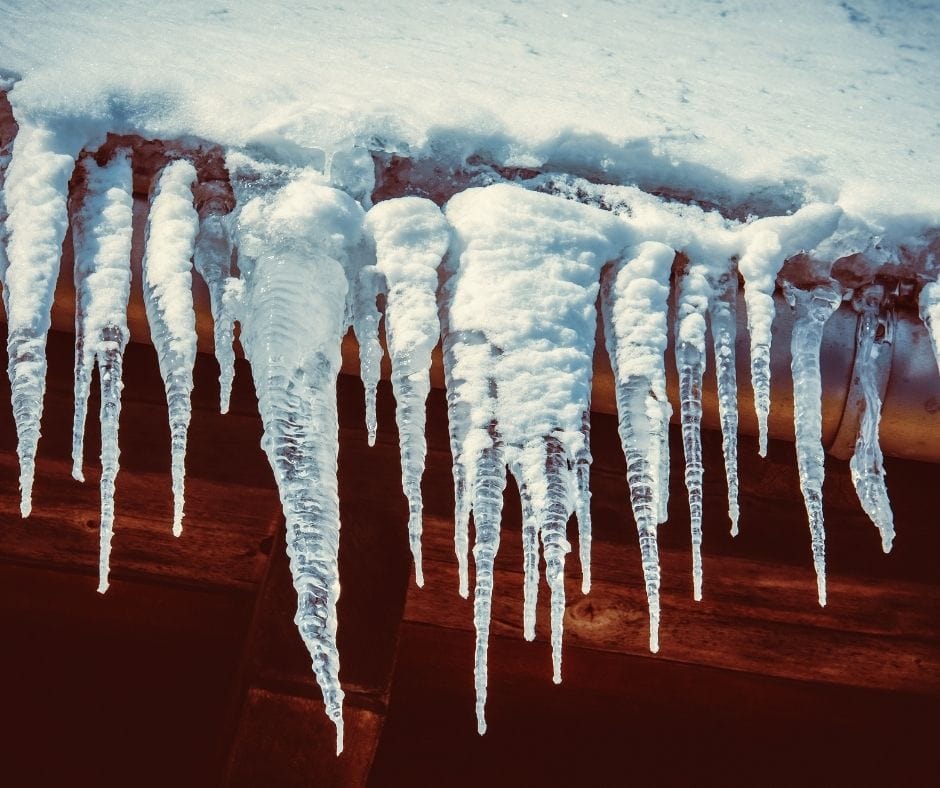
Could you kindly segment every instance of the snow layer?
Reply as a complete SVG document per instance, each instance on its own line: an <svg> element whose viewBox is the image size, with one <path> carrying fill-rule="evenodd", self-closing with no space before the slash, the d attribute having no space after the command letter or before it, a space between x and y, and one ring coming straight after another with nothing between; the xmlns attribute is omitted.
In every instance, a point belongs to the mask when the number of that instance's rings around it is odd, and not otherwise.
<svg viewBox="0 0 940 788"><path fill-rule="evenodd" d="M409 1L263 4L253 0L95 1L77 4L0 0L0 68L22 77L13 92L14 107L35 117L67 117L97 133L126 130L164 139L193 134L226 145L259 147L302 160L356 144L459 160L474 153L508 164L608 173L608 179L697 193L703 198L750 207L785 209L810 200L827 200L882 226L940 224L940 134L935 126L940 103L940 67L935 32L940 26L940 9L934 3L822 0L719 0L707 3L643 0L619 4L593 0L551 0L536 5L485 0L469 5Z"/></svg>

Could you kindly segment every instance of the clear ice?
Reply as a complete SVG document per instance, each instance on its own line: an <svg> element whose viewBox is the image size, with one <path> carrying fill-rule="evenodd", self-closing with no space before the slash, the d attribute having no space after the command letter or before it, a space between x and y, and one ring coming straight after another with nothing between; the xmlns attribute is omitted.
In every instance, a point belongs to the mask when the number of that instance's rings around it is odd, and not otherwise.
<svg viewBox="0 0 940 788"><path fill-rule="evenodd" d="M129 338L126 316L131 280L130 266L133 216L133 179L130 151L118 150L109 162L100 167L91 157L82 160L83 187L78 193L80 198L72 207L72 233L75 263L74 274L76 301L75 392L72 451L73 477L84 482L82 466L85 422L93 367L97 361L100 381L101 463L100 491L101 501L99 576L98 593L105 593L109 584L109 565L114 519L114 493L119 464L118 434L121 403L123 353Z"/></svg>
<svg viewBox="0 0 940 788"><path fill-rule="evenodd" d="M784 293L795 314L791 344L791 369L793 385L796 452L800 483L809 522L813 560L817 578L818 601L821 607L826 605L825 533L822 500L822 491L825 472L825 454L822 443L820 350L824 327L843 299L835 285L820 285L805 291L786 282Z"/></svg>
<svg viewBox="0 0 940 788"><path fill-rule="evenodd" d="M894 535L893 514L887 492L879 434L882 402L878 378L879 354L889 352L888 346L893 342L894 312L884 306L884 286L872 285L855 294L854 305L859 314L857 331L855 368L862 397L860 402L848 402L846 407L857 407L860 414L858 435L854 451L849 463L852 478L861 506L880 532L884 553L891 551Z"/></svg>
<svg viewBox="0 0 940 788"><path fill-rule="evenodd" d="M627 251L623 258L605 269L601 292L606 342L614 374L621 440L626 460L631 502L639 537L642 564L650 617L649 646L653 653L659 650L660 582L657 531L665 494L661 468L663 455L668 456L668 427L671 409L666 396L664 356L667 342L666 316L670 274L675 254L671 247L655 242L645 242Z"/></svg>
<svg viewBox="0 0 940 788"><path fill-rule="evenodd" d="M178 537L182 531L186 445L191 413L191 397L196 350L196 334L192 295L192 261L199 220L194 205L192 187L196 179L196 170L190 162L178 159L167 164L160 173L152 192L143 263L143 292L149 326L166 392L171 438L171 471L174 503L173 534Z"/></svg>
<svg viewBox="0 0 940 788"><path fill-rule="evenodd" d="M431 354L440 337L437 299L438 267L447 251L450 239L448 226L439 208L431 200L415 197L386 200L370 210L365 221L365 228L375 244L377 276L384 277L386 296L386 332L392 368L392 384L396 402L396 418L399 435L403 486L409 505L409 542L414 560L416 584L420 587L424 585L421 548L422 526L422 499L421 484L426 458L425 409L430 387ZM372 390L374 414L374 385ZM375 379L379 376L376 364Z"/></svg>
<svg viewBox="0 0 940 788"><path fill-rule="evenodd" d="M709 319L712 334L719 416L722 435L722 445L728 494L728 509L732 537L738 534L739 509L738 496L738 411L736 369L736 351L738 278L736 266L732 264L730 268L711 279L713 295L709 303Z"/></svg>
<svg viewBox="0 0 940 788"><path fill-rule="evenodd" d="M360 240L363 212L359 205L344 193L324 185L318 172L307 169L289 173L267 184L256 182L240 192L237 228L241 282L227 285L227 297L242 327L241 340L252 371L264 432L262 441L278 485L287 528L287 550L298 603L295 622L309 651L328 715L337 728L337 754L343 750L343 693L339 680L339 657L336 645L336 603L339 596L338 555L340 527L337 482L338 430L336 380L341 364L340 344L346 329L347 272Z"/></svg>
<svg viewBox="0 0 940 788"><path fill-rule="evenodd" d="M679 378L680 411L685 462L685 481L688 492L692 553L693 598L698 602L702 599L702 482L703 474L701 436L702 398L702 384L706 360L706 321L711 293L706 266L686 260L679 273L676 288L675 355Z"/></svg>

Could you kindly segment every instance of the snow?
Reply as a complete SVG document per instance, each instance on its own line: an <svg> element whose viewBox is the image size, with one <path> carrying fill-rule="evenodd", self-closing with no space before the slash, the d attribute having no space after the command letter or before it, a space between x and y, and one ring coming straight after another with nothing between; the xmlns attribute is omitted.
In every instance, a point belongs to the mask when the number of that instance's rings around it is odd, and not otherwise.
<svg viewBox="0 0 940 788"><path fill-rule="evenodd" d="M37 118L68 117L92 130L135 131L158 139L194 135L226 145L253 145L295 157L381 140L385 147L414 155L430 151L453 158L481 152L507 164L604 171L617 181L626 173L644 185L693 190L708 200L785 207L815 199L834 202L872 221L913 216L935 225L940 211L937 116L940 64L934 32L940 25L940 10L933 4L801 0L755 4L737 0L706 3L648 0L617 4L593 0L553 0L535 5L486 0L471 5L388 1L264 4L216 0L200 3L97 0L77 6L5 0L0 5L0 69L23 77L13 92L15 107ZM108 42L88 58L88 42Z"/></svg>

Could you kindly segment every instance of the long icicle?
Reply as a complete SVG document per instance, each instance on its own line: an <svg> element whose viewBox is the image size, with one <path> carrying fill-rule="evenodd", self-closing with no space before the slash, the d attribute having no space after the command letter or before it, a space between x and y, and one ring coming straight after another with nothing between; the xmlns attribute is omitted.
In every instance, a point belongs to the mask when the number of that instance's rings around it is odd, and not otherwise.
<svg viewBox="0 0 940 788"><path fill-rule="evenodd" d="M886 344L893 342L893 324L896 318L893 311L884 306L884 286L871 285L855 295L854 304L859 316L856 338L856 354L855 367L862 396L861 402L847 404L857 406L860 411L859 431L853 455L849 463L853 483L863 509L881 533L883 552L890 552L895 534L892 511L885 482L885 474L879 440L879 430L882 402L878 382L879 354L886 352Z"/></svg>
<svg viewBox="0 0 940 788"><path fill-rule="evenodd" d="M787 283L783 292L796 313L791 340L791 369L794 398L794 419L797 459L800 482L808 517L813 558L817 579L818 598L820 606L826 606L825 533L822 500L822 492L825 470L825 454L822 443L820 350L825 324L841 303L841 297L834 284L817 286L805 291Z"/></svg>
<svg viewBox="0 0 940 788"><path fill-rule="evenodd" d="M346 326L344 311L350 255L360 239L363 214L359 205L342 192L321 185L319 173L301 170L285 184L255 189L241 206L237 226L242 282L227 286L227 300L234 303L242 328L241 340L251 367L264 431L262 445L273 469L285 515L291 572L298 599L295 622L310 655L327 713L336 726L338 754L343 749L343 691L339 681L336 606L339 595L338 553L340 529L337 469L339 442L336 381L341 365L340 345Z"/></svg>
<svg viewBox="0 0 940 788"><path fill-rule="evenodd" d="M663 406L665 392L663 383L664 355L667 340L666 313L671 267L675 255L672 248L655 242L646 242L627 251L622 259L605 270L601 291L606 343L614 373L621 439L627 463L627 473L632 507L639 537L642 563L650 616L649 649L655 653L659 648L658 633L660 613L660 573L657 537L657 526L661 507L657 485L659 459L653 449L661 441Z"/></svg>
<svg viewBox="0 0 940 788"><path fill-rule="evenodd" d="M187 436L191 414L191 397L196 349L195 320L192 297L192 260L199 223L193 200L192 186L196 178L196 171L191 162L180 160L169 163L160 174L153 190L143 264L143 288L147 317L166 392L171 438L171 471L174 503L173 534L181 536L184 502L185 461Z"/></svg>
<svg viewBox="0 0 940 788"><path fill-rule="evenodd" d="M51 323L51 311L64 239L68 224L68 187L82 139L20 121L4 183L6 249L3 276L3 296L8 326L7 350L13 414L18 438L17 452L20 466L21 514L25 518L31 513L35 460L40 431L47 368L46 339Z"/></svg>
<svg viewBox="0 0 940 788"><path fill-rule="evenodd" d="M416 583L420 588L424 583L421 545L423 508L421 486L427 451L425 431L425 407L430 388L431 353L441 335L437 304L438 268L449 246L450 231L440 209L431 201L415 196L384 201L370 210L364 226L375 242L377 268L387 284L386 301L386 325L399 436L403 487L409 503L409 542L414 559Z"/></svg>
<svg viewBox="0 0 940 788"><path fill-rule="evenodd" d="M728 510L732 537L738 534L739 509L738 454L737 438L738 426L738 411L736 369L736 319L738 284L736 266L732 262L730 268L712 281L714 294L709 303L709 319L712 333L719 415L722 435L722 446L728 493Z"/></svg>
<svg viewBox="0 0 940 788"><path fill-rule="evenodd" d="M475 566L474 621L476 633L474 677L476 693L476 712L479 735L486 733L485 707L487 698L488 670L488 647L493 595L495 557L499 547L503 493L506 481L506 466L503 446L493 424L483 439L489 442L472 460L474 467L472 491L475 538L473 553Z"/></svg>
<svg viewBox="0 0 940 788"><path fill-rule="evenodd" d="M118 435L121 400L123 352L129 338L126 317L131 278L130 258L133 227L133 176L129 151L119 149L108 164L100 168L91 157L83 160L84 194L80 204L74 205L72 229L75 264L74 275L76 298L75 402L72 445L73 477L82 481L84 433L92 369L97 359L100 380L101 464L100 492L101 500L99 575L98 593L108 590L111 545L114 520L114 494L120 454Z"/></svg>
<svg viewBox="0 0 940 788"><path fill-rule="evenodd" d="M677 284L675 339L675 356L679 379L680 407L683 443L685 458L685 481L688 493L692 554L693 599L701 601L703 576L701 549L702 543L702 485L703 473L701 436L702 388L706 356L705 349L706 317L711 291L705 266L687 262L680 271Z"/></svg>

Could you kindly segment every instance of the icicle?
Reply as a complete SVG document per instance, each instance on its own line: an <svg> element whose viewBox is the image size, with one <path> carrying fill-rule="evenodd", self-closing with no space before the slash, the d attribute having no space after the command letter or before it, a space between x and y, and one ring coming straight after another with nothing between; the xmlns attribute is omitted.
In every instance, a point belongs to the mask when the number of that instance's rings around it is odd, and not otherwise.
<svg viewBox="0 0 940 788"><path fill-rule="evenodd" d="M884 288L880 285L871 285L855 295L854 305L859 314L855 366L862 397L859 403L847 403L847 407L857 406L860 412L859 431L850 465L852 479L862 507L881 533L883 552L890 552L895 533L891 507L886 488L882 454L879 443L879 430L882 402L878 382L879 357L893 341L894 312L884 310ZM879 328L885 333L879 335Z"/></svg>
<svg viewBox="0 0 940 788"><path fill-rule="evenodd" d="M800 483L808 516L817 581L819 605L826 606L825 536L822 500L825 455L822 443L820 352L824 326L841 302L841 297L834 284L817 286L810 290L802 290L786 282L784 289L785 296L796 314L791 341L791 366L794 400L794 420L797 458Z"/></svg>
<svg viewBox="0 0 940 788"><path fill-rule="evenodd" d="M89 157L82 162L86 186L81 203L73 206L72 230L75 264L74 274L76 301L75 401L72 453L74 478L84 482L82 470L84 431L92 369L97 358L101 391L100 419L101 423L101 518L100 529L99 594L108 589L109 564L114 517L114 493L119 464L118 432L121 402L123 351L129 339L126 317L131 277L130 265L133 215L133 177L129 151L119 150L107 165L100 167Z"/></svg>
<svg viewBox="0 0 940 788"><path fill-rule="evenodd" d="M287 547L298 604L295 621L310 654L327 713L337 728L337 753L343 747L342 690L339 681L339 657L336 645L336 603L340 592L337 563L340 527L337 482L338 430L336 380L341 364L340 344L345 330L344 310L350 257L359 242L363 215L360 206L343 193L320 184L320 176L315 171L301 171L282 188L256 189L242 201L237 227L242 284L226 286L227 301L239 300L237 315L242 325L241 340L252 370L264 431L263 444L278 483L287 529Z"/></svg>
<svg viewBox="0 0 940 788"><path fill-rule="evenodd" d="M736 318L738 283L736 267L732 264L730 269L711 281L715 293L709 304L709 316L714 349L719 416L722 434L722 444L728 492L728 509L732 536L737 536L739 515L737 447L738 413L735 354L736 340Z"/></svg>
<svg viewBox="0 0 940 788"><path fill-rule="evenodd" d="M379 338L379 331L381 316L377 304L378 296L385 291L383 278L374 265L367 265L360 268L357 275L353 276L352 309L352 325L359 345L360 375L365 390L365 414L368 446L374 446L377 428L376 407L377 386L381 376L381 362L384 354Z"/></svg>
<svg viewBox="0 0 940 788"><path fill-rule="evenodd" d="M562 629L565 606L564 560L571 547L566 536L567 521L576 510L585 517L578 524L589 540L588 477L590 454L584 420L589 404L596 322L597 279L602 263L619 255L629 234L621 221L602 211L505 184L466 190L450 200L445 211L456 235L440 299L456 497L455 547L460 561L467 539L468 498L472 498L476 540L477 711L481 733L485 728L486 654L492 579L492 562L498 542L498 507L488 496L484 513L479 512L481 485L501 495L507 463L518 480L524 508L523 538L526 597L523 610L524 636L533 638L539 541L546 561L546 576L550 587L554 681L560 681Z"/></svg>
<svg viewBox="0 0 940 788"><path fill-rule="evenodd" d="M193 165L186 161L173 161L160 174L152 195L143 266L143 289L148 321L166 391L171 435L171 468L174 502L173 534L178 537L182 531L186 443L191 413L190 397L193 386L193 370L196 352L196 335L192 296L192 259L198 226L198 216L193 204L192 186L197 175Z"/></svg>
<svg viewBox="0 0 940 788"><path fill-rule="evenodd" d="M194 266L208 287L213 325L215 355L220 368L220 413L228 413L234 376L234 319L226 312L223 296L226 281L231 276L233 247L227 217L232 207L230 193L217 181L199 182L197 188L200 222L193 255Z"/></svg>
<svg viewBox="0 0 940 788"><path fill-rule="evenodd" d="M35 459L40 432L46 372L46 341L63 242L68 224L68 184L83 140L21 121L4 182L6 248L3 275L3 296L8 325L7 351L13 413L18 439L17 451L20 465L21 515L26 518L30 513Z"/></svg>
<svg viewBox="0 0 940 788"><path fill-rule="evenodd" d="M775 308L773 297L777 276L785 260L799 252L811 249L834 232L842 215L841 209L833 205L812 204L802 208L791 216L769 217L755 221L742 229L742 254L739 260L739 269L744 277L748 327L751 344L751 376L759 433L759 454L766 457L767 443L767 424L770 408L770 349Z"/></svg>
<svg viewBox="0 0 940 788"><path fill-rule="evenodd" d="M649 415L653 439L650 456L654 467L653 484L654 498L658 502L657 513L657 524L666 523L668 516L670 474L669 424L674 411L666 396L666 384L664 371L660 371L653 379L653 389L657 394L649 403L652 410Z"/></svg>
<svg viewBox="0 0 940 788"><path fill-rule="evenodd" d="M919 314L927 329L938 365L940 371L940 282L932 281L924 284L919 294Z"/></svg>
<svg viewBox="0 0 940 788"><path fill-rule="evenodd" d="M540 534L546 569L546 577L551 593L550 617L554 683L561 683L563 619L565 607L564 568L565 558L571 548L566 536L567 522L574 506L571 497L573 487L569 471L569 462L565 448L555 436L550 436L524 448L521 454L521 467L526 486L530 491L536 489L539 493L533 498L541 504L533 506L535 520L540 524Z"/></svg>
<svg viewBox="0 0 940 788"><path fill-rule="evenodd" d="M533 505L532 495L525 482L522 469L518 463L514 463L511 469L512 474L518 484L522 513L523 582L523 636L528 641L533 641L537 635L535 630L538 595L540 553L539 546L539 525Z"/></svg>
<svg viewBox="0 0 940 788"><path fill-rule="evenodd" d="M458 351L463 358L467 353L465 346L467 336L450 332L446 306L441 311L441 323L443 334L442 344L448 409L448 423L451 451L453 460L452 469L454 481L455 509L455 527L454 544L458 567L458 591L461 597L466 599L469 595L469 568L468 563L469 541L469 522L471 507L471 494L466 467L461 460L470 424L471 403L463 399L460 389L462 381L454 374L458 367Z"/></svg>
<svg viewBox="0 0 940 788"><path fill-rule="evenodd" d="M485 707L487 696L487 659L494 579L494 564L499 545L502 502L506 479L505 457L501 443L493 427L487 433L476 437L489 441L489 445L481 449L471 461L474 466L472 487L475 540L473 551L475 565L474 622L476 633L474 674L476 695L476 712L479 735L486 733ZM474 437L468 436L469 443Z"/></svg>
<svg viewBox="0 0 940 788"><path fill-rule="evenodd" d="M677 285L675 344L676 363L679 376L680 408L685 462L685 480L689 498L693 577L693 598L699 602L702 597L702 483L703 471L700 427L702 412L702 383L706 359L705 348L706 316L711 290L707 277L707 269L702 264L687 264L680 273Z"/></svg>
<svg viewBox="0 0 940 788"><path fill-rule="evenodd" d="M375 241L377 268L387 283L386 306L387 339L392 366L392 383L396 401L396 417L399 434L403 487L409 503L409 541L414 558L416 582L420 588L424 583L421 554L422 516L421 482L426 459L425 404L430 388L431 353L441 334L437 305L438 266L446 253L450 239L449 229L438 207L429 200L413 197L384 201L369 211L364 225Z"/></svg>
<svg viewBox="0 0 940 788"><path fill-rule="evenodd" d="M622 259L605 269L602 287L602 305L607 348L614 374L619 417L619 428L626 460L631 502L639 536L642 562L650 615L650 651L658 651L658 629L660 614L660 573L657 538L660 505L658 484L659 462L655 448L661 444L662 420L666 398L664 383L664 354L667 342L666 307L669 290L669 278L674 255L673 248L654 242L646 242L627 251Z"/></svg>
<svg viewBox="0 0 940 788"><path fill-rule="evenodd" d="M591 557L592 535L590 477L590 467L592 460L590 449L590 407L588 407L582 417L583 447L575 454L574 467L576 476L575 511L578 523L579 545L579 557L582 573L582 594L589 594L591 586Z"/></svg>

